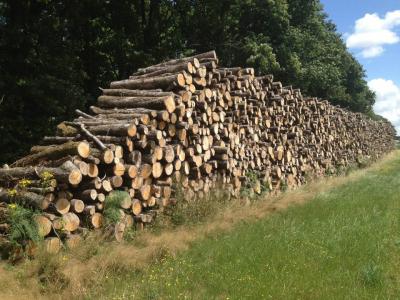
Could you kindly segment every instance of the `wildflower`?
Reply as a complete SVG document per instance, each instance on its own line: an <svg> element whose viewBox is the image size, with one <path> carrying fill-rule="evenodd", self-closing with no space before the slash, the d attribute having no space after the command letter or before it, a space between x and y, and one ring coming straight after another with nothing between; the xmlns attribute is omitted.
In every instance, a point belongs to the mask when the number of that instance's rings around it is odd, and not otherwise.
<svg viewBox="0 0 400 300"><path fill-rule="evenodd" d="M17 195L17 190L15 189L9 189L7 192L9 197L13 197Z"/></svg>
<svg viewBox="0 0 400 300"><path fill-rule="evenodd" d="M67 261L68 259L68 257L67 256L63 256L62 259L63 261Z"/></svg>
<svg viewBox="0 0 400 300"><path fill-rule="evenodd" d="M19 181L18 185L21 187L29 187L27 186L31 185L32 181L28 179L23 179Z"/></svg>
<svg viewBox="0 0 400 300"><path fill-rule="evenodd" d="M8 207L10 209L16 209L17 207L17 205L13 203L14 204L9 204Z"/></svg>
<svg viewBox="0 0 400 300"><path fill-rule="evenodd" d="M47 171L46 171L42 173L41 173L40 177L43 179L41 180L48 181L54 178L53 174Z"/></svg>

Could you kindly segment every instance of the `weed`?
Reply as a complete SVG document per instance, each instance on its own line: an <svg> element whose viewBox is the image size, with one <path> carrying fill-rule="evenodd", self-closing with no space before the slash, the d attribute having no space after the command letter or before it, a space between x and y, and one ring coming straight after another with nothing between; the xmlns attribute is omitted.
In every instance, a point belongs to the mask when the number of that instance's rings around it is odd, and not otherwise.
<svg viewBox="0 0 400 300"><path fill-rule="evenodd" d="M369 156L363 155L365 156L361 155L357 157L357 161L356 159L358 165L356 166L359 168L365 168L371 165L372 161L372 158Z"/></svg>
<svg viewBox="0 0 400 300"><path fill-rule="evenodd" d="M47 171L40 173L40 179L42 187L47 188L45 187L50 187L53 179L54 179L54 175L51 173Z"/></svg>
<svg viewBox="0 0 400 300"><path fill-rule="evenodd" d="M124 239L125 241L130 242L134 241L138 234L138 231L132 226L133 227L128 227L124 232Z"/></svg>
<svg viewBox="0 0 400 300"><path fill-rule="evenodd" d="M368 287L375 287L380 285L383 283L381 271L377 265L373 263L369 263L361 269L360 274L361 280L364 285Z"/></svg>
<svg viewBox="0 0 400 300"><path fill-rule="evenodd" d="M265 196L266 195L271 192L270 186L269 186L268 182L263 182L263 184L261 184L261 195Z"/></svg>
<svg viewBox="0 0 400 300"><path fill-rule="evenodd" d="M325 176L329 177L334 176L335 176L339 173L338 172L337 168L336 168L332 166L328 166L325 171Z"/></svg>
<svg viewBox="0 0 400 300"><path fill-rule="evenodd" d="M281 179L280 185L280 189L283 193L284 192L288 190L288 185L286 180L285 179Z"/></svg>
<svg viewBox="0 0 400 300"><path fill-rule="evenodd" d="M240 197L243 198L247 198L252 200L253 199L257 196L256 195L253 189L254 188L248 187L243 187L240 191Z"/></svg>
<svg viewBox="0 0 400 300"><path fill-rule="evenodd" d="M16 196L17 194L17 190L15 189L8 189L7 192L8 196L12 198Z"/></svg>
<svg viewBox="0 0 400 300"><path fill-rule="evenodd" d="M126 197L130 197L128 193L124 191L114 191L111 193L106 197L104 209L104 216L108 224L115 224L121 220L121 203Z"/></svg>
<svg viewBox="0 0 400 300"><path fill-rule="evenodd" d="M25 245L28 241L39 242L41 238L40 237L37 224L35 221L35 217L39 214L32 210L23 207L17 204L9 204L9 216L10 232L8 237L11 243L16 246L20 246Z"/></svg>
<svg viewBox="0 0 400 300"><path fill-rule="evenodd" d="M32 183L32 181L28 179L22 179L18 182L18 186L22 188L24 188L29 187Z"/></svg>
<svg viewBox="0 0 400 300"><path fill-rule="evenodd" d="M217 188L207 193L202 197L197 197L191 200L186 199L184 195L177 192L177 204L171 207L168 207L165 211L166 220L165 218L163 222L170 222L174 226L185 224L194 224L202 222L208 218L213 216L217 212L219 208L223 207L230 198L230 194L228 190L220 188ZM158 218L160 221L160 216Z"/></svg>
<svg viewBox="0 0 400 300"><path fill-rule="evenodd" d="M270 190L267 182L263 181L264 182L260 181L260 175L255 172L247 172L246 175L246 184L241 188L239 196L246 199L251 200L258 200L262 198L264 198L265 195L270 192Z"/></svg>
<svg viewBox="0 0 400 300"><path fill-rule="evenodd" d="M246 174L246 178L249 184L253 185L258 181L258 177L257 173L256 173L252 171L248 171Z"/></svg>
<svg viewBox="0 0 400 300"><path fill-rule="evenodd" d="M316 177L314 173L308 169L304 172L304 183L312 182Z"/></svg>

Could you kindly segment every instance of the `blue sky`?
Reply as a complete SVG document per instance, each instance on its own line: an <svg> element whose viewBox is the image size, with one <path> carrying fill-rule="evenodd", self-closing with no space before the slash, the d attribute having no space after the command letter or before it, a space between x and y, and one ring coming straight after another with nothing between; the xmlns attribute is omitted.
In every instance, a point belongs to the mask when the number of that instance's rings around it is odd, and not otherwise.
<svg viewBox="0 0 400 300"><path fill-rule="evenodd" d="M337 26L338 31L342 34L344 40L350 50L365 68L369 87L377 93L377 102L374 107L375 112L380 114L392 121L400 135L400 0L321 0L324 6L325 11L329 17Z"/></svg>

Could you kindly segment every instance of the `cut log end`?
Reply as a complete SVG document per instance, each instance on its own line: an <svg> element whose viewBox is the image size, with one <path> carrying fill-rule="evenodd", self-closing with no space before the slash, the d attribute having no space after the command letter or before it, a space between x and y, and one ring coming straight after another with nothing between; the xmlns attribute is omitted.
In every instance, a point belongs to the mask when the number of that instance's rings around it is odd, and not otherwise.
<svg viewBox="0 0 400 300"><path fill-rule="evenodd" d="M133 199L132 202L132 213L136 216L140 214L141 214L142 210L142 205L140 201L141 200L135 199Z"/></svg>
<svg viewBox="0 0 400 300"><path fill-rule="evenodd" d="M82 181L82 174L79 169L75 169L77 170L73 170L69 173L68 180L71 185L76 186Z"/></svg>
<svg viewBox="0 0 400 300"><path fill-rule="evenodd" d="M97 229L102 227L104 223L104 218L102 214L100 213L96 213L91 216L91 223L94 228Z"/></svg>
<svg viewBox="0 0 400 300"><path fill-rule="evenodd" d="M83 158L88 158L90 154L90 145L86 142L80 142L77 147L78 154Z"/></svg>

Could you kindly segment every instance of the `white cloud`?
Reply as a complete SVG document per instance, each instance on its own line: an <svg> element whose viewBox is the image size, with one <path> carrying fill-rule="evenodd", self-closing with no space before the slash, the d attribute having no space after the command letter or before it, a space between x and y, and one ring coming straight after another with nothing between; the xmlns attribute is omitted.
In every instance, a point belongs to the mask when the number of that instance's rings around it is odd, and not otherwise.
<svg viewBox="0 0 400 300"><path fill-rule="evenodd" d="M366 58L380 56L384 50L383 45L400 43L400 38L394 30L398 26L400 26L400 10L394 10L396 11L387 12L384 18L380 18L378 14L375 13L371 14L367 14L363 17L355 22L355 28L353 33L347 36L346 42L347 48L361 49L361 55Z"/></svg>
<svg viewBox="0 0 400 300"><path fill-rule="evenodd" d="M395 84L392 80L386 80L382 78L377 78L379 79L374 79L368 82L368 87L376 93L376 102L374 106L374 112L388 119L396 128L397 132L400 136L400 87Z"/></svg>
<svg viewBox="0 0 400 300"><path fill-rule="evenodd" d="M384 51L383 47L379 46L375 46L377 47L372 47L364 49L361 53L365 58L369 58L378 56L384 52Z"/></svg>

